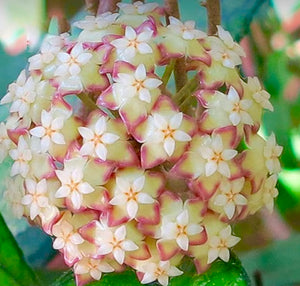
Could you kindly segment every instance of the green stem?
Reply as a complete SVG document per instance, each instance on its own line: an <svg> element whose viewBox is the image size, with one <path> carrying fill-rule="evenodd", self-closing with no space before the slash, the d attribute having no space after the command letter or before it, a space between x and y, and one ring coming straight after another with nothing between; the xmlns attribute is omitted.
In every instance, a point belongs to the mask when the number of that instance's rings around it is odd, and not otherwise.
<svg viewBox="0 0 300 286"><path fill-rule="evenodd" d="M190 97L192 93L196 90L199 85L199 80L197 76L195 76L195 77L191 79L177 92L173 98L175 102L179 105L181 105L186 99L186 98Z"/></svg>
<svg viewBox="0 0 300 286"><path fill-rule="evenodd" d="M170 62L169 66L168 64L167 66L162 77L163 85L166 86L167 86L167 84L174 69L175 64L175 60L173 58Z"/></svg>

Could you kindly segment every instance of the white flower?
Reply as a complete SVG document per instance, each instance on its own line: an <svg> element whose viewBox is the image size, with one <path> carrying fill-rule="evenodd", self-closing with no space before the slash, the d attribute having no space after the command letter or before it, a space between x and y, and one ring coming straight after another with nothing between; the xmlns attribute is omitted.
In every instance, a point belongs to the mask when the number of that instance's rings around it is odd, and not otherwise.
<svg viewBox="0 0 300 286"><path fill-rule="evenodd" d="M26 179L25 182L26 189L26 193L24 197L22 199L22 204L28 206L30 209L30 219L33 220L40 214L42 208L45 208L49 206L47 194L47 183L45 179L43 179L37 183L37 182L31 179Z"/></svg>
<svg viewBox="0 0 300 286"><path fill-rule="evenodd" d="M2 163L4 159L5 159L8 154L9 149L14 145L8 136L7 132L7 128L4 122L0 122L0 163Z"/></svg>
<svg viewBox="0 0 300 286"><path fill-rule="evenodd" d="M141 63L137 68L134 74L118 73L117 77L115 80L116 83L113 84L113 92L120 106L124 102L129 98L136 96L142 101L149 103L151 102L151 95L150 91L156 88L162 84L162 81L154 78L147 77L146 72L145 66Z"/></svg>
<svg viewBox="0 0 300 286"><path fill-rule="evenodd" d="M57 56L58 59L61 63L55 71L54 74L56 76L66 77L74 76L78 76L81 71L81 66L85 65L88 61L89 62L92 57L92 53L85 52L81 43L77 43L72 49L70 53L62 52L58 53Z"/></svg>
<svg viewBox="0 0 300 286"><path fill-rule="evenodd" d="M114 197L110 200L110 204L115 205L125 205L127 213L131 219L135 218L138 210L138 204L151 204L155 201L151 196L146 193L142 192L145 182L145 176L143 175L136 178L131 182L121 177L116 177L116 187Z"/></svg>
<svg viewBox="0 0 300 286"><path fill-rule="evenodd" d="M65 144L64 136L60 132L64 125L64 118L63 116L57 117L54 118L53 114L51 111L47 112L46 110L42 110L41 117L41 126L38 126L30 130L30 134L36 137L41 138L41 147L40 145L41 150L40 151L44 153L48 151L50 147L52 142L60 145Z"/></svg>
<svg viewBox="0 0 300 286"><path fill-rule="evenodd" d="M245 56L245 52L243 50L238 44L233 41L232 37L229 32L224 30L221 26L217 25L218 31L218 35L220 39L214 37L210 37L211 48L210 53L213 58L217 61L221 61L224 67L233 68L237 65L240 65L242 62L240 57Z"/></svg>
<svg viewBox="0 0 300 286"><path fill-rule="evenodd" d="M92 31L97 30L101 30L106 28L113 24L118 16L120 15L117 13L116 13L107 12L102 14L97 16L98 17L92 16L86 16L85 19L74 23L75 26L81 29Z"/></svg>
<svg viewBox="0 0 300 286"><path fill-rule="evenodd" d="M124 262L125 256L125 252L129 251L133 251L138 249L138 247L133 241L126 239L126 229L125 225L123 225L119 227L113 231L113 230L107 227L102 224L101 229L102 227L101 235L98 239L99 243L99 247L97 253L99 255L104 255L112 253L114 258L119 264L123 264Z"/></svg>
<svg viewBox="0 0 300 286"><path fill-rule="evenodd" d="M227 216L230 220L234 215L236 208L236 206L245 205L247 204L247 199L242 195L240 193L242 190L245 182L245 178L243 177L232 181L224 180L221 184L219 188L221 194L218 194L214 199L214 203L215 205L223 207L224 211Z"/></svg>
<svg viewBox="0 0 300 286"><path fill-rule="evenodd" d="M151 47L148 43L152 36L153 32L148 30L148 31L141 32L141 33L137 35L135 30L131 27L130 26L126 26L125 32L125 36L121 38L112 41L111 43L117 50L117 54L119 55L120 59L129 62L134 58L137 53L142 54L148 54L153 52L152 48Z"/></svg>
<svg viewBox="0 0 300 286"><path fill-rule="evenodd" d="M53 61L64 45L66 39L69 35L66 33L64 34L59 35L61 36L52 35L48 35L44 40L41 47L40 53L37 54L29 58L29 71L42 69L46 65Z"/></svg>
<svg viewBox="0 0 300 286"><path fill-rule="evenodd" d="M223 261L228 262L230 257L230 253L228 248L230 248L237 244L240 240L240 238L231 235L231 226L228 225L228 226L220 231L218 235L211 237L209 240L208 260L207 263L209 264L216 260L218 257L223 260Z"/></svg>
<svg viewBox="0 0 300 286"><path fill-rule="evenodd" d="M199 147L200 152L202 157L207 161L205 164L205 176L211 176L217 171L226 177L230 177L230 170L227 162L236 156L238 152L233 149L224 149L222 139L219 134L213 134L211 137L207 136L204 145Z"/></svg>
<svg viewBox="0 0 300 286"><path fill-rule="evenodd" d="M252 95L253 99L264 108L269 110L271 111L275 110L269 100L270 96L270 95L267 91L263 90L259 81L257 77L252 77L254 78L248 77L248 85L251 90L253 94Z"/></svg>
<svg viewBox="0 0 300 286"><path fill-rule="evenodd" d="M169 281L169 277L179 276L180 275L184 273L176 267L170 264L170 261L160 261L157 263L149 262L145 261L139 268L138 271L145 273L141 282L143 284L147 284L152 282L156 280L163 286L167 286Z"/></svg>
<svg viewBox="0 0 300 286"><path fill-rule="evenodd" d="M59 250L64 250L64 252L66 256L75 257L81 258L82 256L78 249L78 245L83 244L84 240L76 230L75 232L73 225L71 225L68 221L64 220L57 223L52 227L52 234L56 237L53 243L53 248Z"/></svg>
<svg viewBox="0 0 300 286"><path fill-rule="evenodd" d="M160 5L156 4L158 3L144 3L141 1L137 1L132 4L122 3L118 3L117 5L120 9L122 11L126 14L133 15L135 15L140 14L138 15L145 14L151 12Z"/></svg>
<svg viewBox="0 0 300 286"><path fill-rule="evenodd" d="M187 21L184 23L183 23L179 20L176 18L172 16L170 16L169 19L170 23L167 27L172 31L177 34L178 34L185 40L191 40L204 38L207 36L206 33L203 32L199 30L195 29L195 22L193 21Z"/></svg>
<svg viewBox="0 0 300 286"><path fill-rule="evenodd" d="M20 174L24 179L27 175L30 169L29 164L32 159L32 153L30 148L28 144L25 140L23 136L20 136L18 141L18 145L16 149L11 149L9 152L10 157L14 160L14 162L12 166L10 175L13 176Z"/></svg>
<svg viewBox="0 0 300 286"><path fill-rule="evenodd" d="M203 227L201 225L189 222L189 215L187 210L184 210L178 214L176 218L176 222L170 221L169 222L168 218L163 219L161 229L161 237L164 239L175 239L177 244L182 250L187 251L189 246L189 236L191 235L195 235L200 233L203 231Z"/></svg>
<svg viewBox="0 0 300 286"><path fill-rule="evenodd" d="M247 111L251 106L252 104L252 100L246 99L240 99L239 95L235 89L235 88L231 86L228 93L227 98L227 100L222 104L225 111L229 113L229 119L234 126L237 126L239 123L253 125L253 121L251 117Z"/></svg>
<svg viewBox="0 0 300 286"><path fill-rule="evenodd" d="M181 125L183 118L183 112L178 112L170 117L164 116L158 113L155 113L151 116L149 116L149 120L152 130L148 135L148 140L158 143L162 143L165 152L170 156L174 153L176 141L183 142L187 142L192 140L191 136L185 132L179 129Z"/></svg>
<svg viewBox="0 0 300 286"><path fill-rule="evenodd" d="M10 113L16 112L20 118L21 118L29 112L30 108L31 105L35 102L37 94L36 90L36 86L37 80L30 76L26 81L24 85L23 86L19 86L19 85L15 87L15 95L14 100L10 108Z"/></svg>
<svg viewBox="0 0 300 286"><path fill-rule="evenodd" d="M25 85L26 81L26 71L24 70L22 70L17 79L16 82L10 84L8 88L8 93L5 95L3 97L0 102L0 104L5 104L13 102L16 98L16 89Z"/></svg>
<svg viewBox="0 0 300 286"><path fill-rule="evenodd" d="M90 127L78 127L79 132L83 138L83 144L80 150L80 155L88 155L98 157L102 160L105 161L107 157L107 150L106 145L112 144L121 138L117 135L112 133L106 132L107 127L106 123L108 119L103 116L101 116L97 121L95 125Z"/></svg>
<svg viewBox="0 0 300 286"><path fill-rule="evenodd" d="M283 147L276 144L276 141L274 133L272 133L268 139L264 148L264 156L266 160L265 163L268 170L270 174L274 173L276 174L280 172L281 168L280 163L278 158L281 154L283 149Z"/></svg>
<svg viewBox="0 0 300 286"><path fill-rule="evenodd" d="M100 280L102 273L106 273L113 272L114 268L106 262L101 259L85 258L84 258L74 264L74 273L77 275L89 274L94 280Z"/></svg>
<svg viewBox="0 0 300 286"><path fill-rule="evenodd" d="M69 198L71 201L75 209L79 209L81 206L83 198L82 195L92 193L95 189L88 183L83 181L83 170L79 168L66 168L63 171L59 170L55 170L56 174L62 185L56 192L55 195L56 198Z"/></svg>
<svg viewBox="0 0 300 286"><path fill-rule="evenodd" d="M269 177L266 180L262 188L263 196L262 195L263 202L269 211L272 212L274 207L274 197L275 199L278 195L278 191L276 187L276 185L278 177L276 174L274 174Z"/></svg>

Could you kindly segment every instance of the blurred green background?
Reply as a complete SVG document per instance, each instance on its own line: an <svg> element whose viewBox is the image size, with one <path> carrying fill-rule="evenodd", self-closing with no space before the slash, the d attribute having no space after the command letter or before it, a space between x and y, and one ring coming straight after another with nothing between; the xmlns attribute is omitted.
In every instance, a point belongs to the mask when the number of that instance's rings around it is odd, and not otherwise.
<svg viewBox="0 0 300 286"><path fill-rule="evenodd" d="M278 187L279 194L273 215L264 211L236 225L235 233L243 239L235 249L254 285L279 286L300 285L300 142L300 2L296 0L249 0L222 0L221 4L222 8L222 24L246 50L247 58L243 63L242 72L245 76L258 76L271 96L271 101L276 111L264 113L263 130L267 136L272 130L276 135L278 144L285 147L281 159L283 170L280 175ZM71 23L87 14L83 0L29 0L25 1L15 0L0 0L0 99L6 92L8 84L14 80L27 63L27 58L36 52L43 37L47 32L58 33L58 23L64 23L67 19ZM25 220L17 220L13 218L8 207L2 197L5 186L5 179L8 175L9 159L0 166L0 210L24 252L27 261L35 268L41 268L48 264L55 256L51 243L51 239L42 233L39 229L29 226ZM201 30L206 28L206 12L198 0L179 0L183 20L194 19ZM8 115L6 106L0 106L0 122Z"/></svg>

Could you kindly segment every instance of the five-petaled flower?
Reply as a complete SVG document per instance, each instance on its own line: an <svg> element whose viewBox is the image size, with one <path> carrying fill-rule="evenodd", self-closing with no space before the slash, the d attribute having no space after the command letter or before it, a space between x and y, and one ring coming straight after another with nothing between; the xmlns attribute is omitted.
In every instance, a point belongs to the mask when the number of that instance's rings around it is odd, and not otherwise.
<svg viewBox="0 0 300 286"><path fill-rule="evenodd" d="M240 238L235 236L231 235L231 227L228 225L227 227L223 229L216 235L210 238L209 241L208 259L207 263L211 263L217 259L218 257L222 259L223 261L228 262L230 257L229 248L232 247L237 244L240 240Z"/></svg>

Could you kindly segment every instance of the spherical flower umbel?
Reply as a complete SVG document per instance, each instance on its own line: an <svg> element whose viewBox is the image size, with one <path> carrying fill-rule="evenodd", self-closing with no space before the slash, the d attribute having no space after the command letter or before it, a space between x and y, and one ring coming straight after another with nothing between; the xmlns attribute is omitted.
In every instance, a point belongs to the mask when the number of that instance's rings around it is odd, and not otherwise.
<svg viewBox="0 0 300 286"><path fill-rule="evenodd" d="M95 16L88 16L74 25L82 30L77 38L68 34L46 37L39 53L29 59L29 69L22 71L16 81L8 86L8 91L0 103L8 105L9 117L0 124L0 162L8 157L12 163L5 197L18 217L24 216L53 237L53 247L62 254L67 265L73 268L77 285L83 286L93 280L100 280L103 273L121 271L127 267L134 268L142 285L156 281L167 286L171 278L183 274L180 264L184 256L190 256L201 274L217 259L230 261L230 249L241 240L236 237L231 224L256 212L264 206L271 211L278 192L276 185L280 168L279 158L283 148L278 146L273 132L266 140L259 133L263 112L273 111L269 95L255 77L244 80L236 69L245 53L226 30L218 25L216 35L208 35L196 28L193 21L182 22L174 17L164 20L164 10L155 3L137 1L132 4L118 3L119 11ZM178 59L189 64L182 72L191 71L187 74L188 80L181 89L173 92L168 82Z"/></svg>

